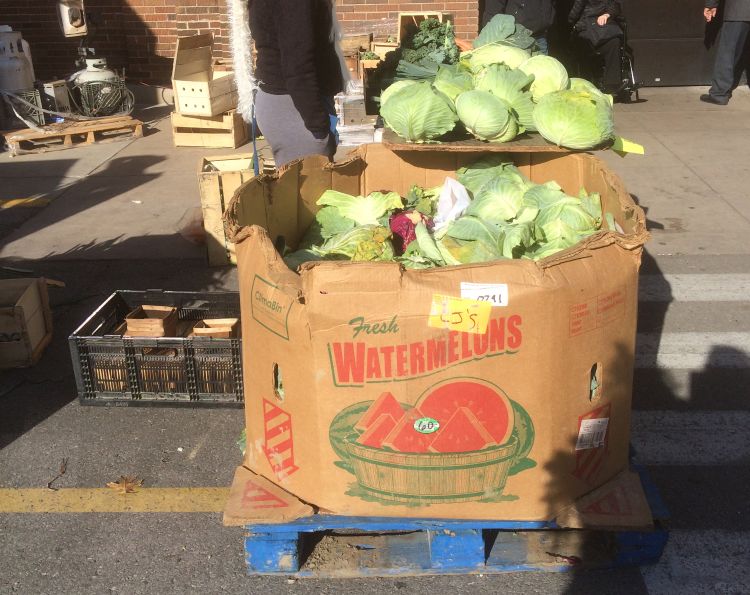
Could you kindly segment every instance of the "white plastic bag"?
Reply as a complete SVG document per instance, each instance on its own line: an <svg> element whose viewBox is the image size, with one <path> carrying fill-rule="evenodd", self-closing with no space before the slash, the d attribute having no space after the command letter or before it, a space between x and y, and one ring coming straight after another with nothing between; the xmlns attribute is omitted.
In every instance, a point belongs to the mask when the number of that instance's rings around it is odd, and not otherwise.
<svg viewBox="0 0 750 595"><path fill-rule="evenodd" d="M461 216L468 207L471 201L467 189L459 182L452 178L446 178L438 200L437 212L433 219L433 230L437 231L443 228L456 219Z"/></svg>

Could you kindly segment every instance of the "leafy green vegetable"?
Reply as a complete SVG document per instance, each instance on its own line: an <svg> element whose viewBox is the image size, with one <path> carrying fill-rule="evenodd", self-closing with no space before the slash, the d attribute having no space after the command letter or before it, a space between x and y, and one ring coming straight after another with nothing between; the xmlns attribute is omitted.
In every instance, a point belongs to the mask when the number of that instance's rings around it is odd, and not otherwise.
<svg viewBox="0 0 750 595"><path fill-rule="evenodd" d="M524 195L527 189L526 185L520 177L500 176L487 183L467 209L466 214L475 216L492 223L498 225L516 218L524 206Z"/></svg>
<svg viewBox="0 0 750 595"><path fill-rule="evenodd" d="M398 80L390 85L381 93L380 98L380 103L381 107L384 106L388 99L400 90L414 84L418 81L412 80Z"/></svg>
<svg viewBox="0 0 750 595"><path fill-rule="evenodd" d="M505 142L514 138L518 133L518 125L507 103L487 91L473 90L461 94L456 101L456 107L459 118L469 132L479 139L495 142Z"/></svg>
<svg viewBox="0 0 750 595"><path fill-rule="evenodd" d="M452 130L458 119L448 99L434 90L429 82L424 81L407 86L395 92L381 108L381 114L387 126L406 140L412 142L425 142L436 138Z"/></svg>
<svg viewBox="0 0 750 595"><path fill-rule="evenodd" d="M326 190L317 201L318 205L335 207L339 215L348 219L359 225L377 225L382 218L391 210L403 207L403 203L398 193L394 192L383 193L375 191L366 197L349 195L344 193L332 190Z"/></svg>
<svg viewBox="0 0 750 595"><path fill-rule="evenodd" d="M478 48L488 44L501 42L523 49L532 49L535 45L535 40L531 31L515 21L513 15L497 14L487 23L473 43L473 48Z"/></svg>
<svg viewBox="0 0 750 595"><path fill-rule="evenodd" d="M511 68L516 68L531 57L530 53L523 49L502 43L491 43L465 53L461 54L461 63L475 74L491 64L504 64Z"/></svg>
<svg viewBox="0 0 750 595"><path fill-rule="evenodd" d="M459 50L455 42L455 35L451 21L442 22L434 18L428 18L420 22L418 30L410 37L403 41L402 56L403 61L422 66L427 66L431 64L453 64L457 62L459 55Z"/></svg>
<svg viewBox="0 0 750 595"><path fill-rule="evenodd" d="M565 90L546 94L538 103L533 114L534 123L542 136L549 141L563 147L584 150L596 148L612 140L614 136L613 110L605 95L582 91Z"/></svg>
<svg viewBox="0 0 750 595"><path fill-rule="evenodd" d="M525 73L534 77L530 89L534 102L538 103L541 98L550 93L568 88L569 80L568 74L562 63L552 57L540 54L540 55L533 56L518 66L518 69Z"/></svg>
<svg viewBox="0 0 750 595"><path fill-rule="evenodd" d="M437 187L430 189L425 189L413 184L405 198L405 202L407 210L414 210L426 216L431 217L435 214L437 203L442 187Z"/></svg>
<svg viewBox="0 0 750 595"><path fill-rule="evenodd" d="M344 233L330 238L321 246L312 250L319 255L325 257L336 255L344 256L354 261L394 260L395 254L390 240L391 234L390 230L386 227L378 225L363 225L354 228Z"/></svg>
<svg viewBox="0 0 750 595"><path fill-rule="evenodd" d="M441 65L439 68L433 84L435 88L446 96L454 103L459 94L473 89L473 78L471 72L457 64L455 65Z"/></svg>
<svg viewBox="0 0 750 595"><path fill-rule="evenodd" d="M437 202L445 187L426 189L413 185L403 200L394 192L375 192L365 197L357 197L331 190L324 192L317 203L322 206L296 253L285 254L285 262L294 269L301 263L314 260L396 261L408 270L484 262L506 258L541 259L570 247L603 228L616 231L614 219L610 213L603 214L600 195L581 188L577 196L567 195L555 181L539 184L531 182L511 163L503 161L500 155L492 154L456 171L456 180L464 185L473 198L456 218L440 226L436 220Z"/></svg>
<svg viewBox="0 0 750 595"><path fill-rule="evenodd" d="M479 90L485 90L505 101L512 109L520 125L526 130L535 130L533 122L533 115L534 105L531 92L527 90L534 80L534 76L525 73L519 70L513 70L504 65L493 64L482 70L475 78L475 88Z"/></svg>
<svg viewBox="0 0 750 595"><path fill-rule="evenodd" d="M463 167L457 170L456 175L456 179L470 191L475 198L480 194L484 186L494 179L499 176L516 177L528 185L531 184L512 163L504 161L504 156L500 154L491 154L478 160L469 166Z"/></svg>

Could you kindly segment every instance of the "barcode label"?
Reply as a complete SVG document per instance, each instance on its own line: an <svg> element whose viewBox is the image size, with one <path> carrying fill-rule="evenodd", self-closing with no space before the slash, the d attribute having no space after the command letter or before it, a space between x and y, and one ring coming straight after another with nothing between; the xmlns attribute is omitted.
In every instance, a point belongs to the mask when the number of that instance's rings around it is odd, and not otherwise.
<svg viewBox="0 0 750 595"><path fill-rule="evenodd" d="M582 450L601 447L605 442L608 426L609 418L598 418L596 419L587 419L581 421L579 432L576 445L576 450Z"/></svg>

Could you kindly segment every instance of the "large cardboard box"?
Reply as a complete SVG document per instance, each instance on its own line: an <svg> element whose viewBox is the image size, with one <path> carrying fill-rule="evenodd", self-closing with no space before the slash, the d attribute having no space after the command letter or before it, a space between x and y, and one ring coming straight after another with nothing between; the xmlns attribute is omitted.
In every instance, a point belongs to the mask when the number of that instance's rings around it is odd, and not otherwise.
<svg viewBox="0 0 750 595"><path fill-rule="evenodd" d="M218 70L213 67L212 52L212 34L202 34L178 39L173 63L172 80L175 102L175 111L183 115L202 116L216 116L236 107L238 98L234 73L226 70Z"/></svg>
<svg viewBox="0 0 750 595"><path fill-rule="evenodd" d="M52 338L52 316L49 304L46 280L41 278L0 279L0 369L32 366L37 362Z"/></svg>
<svg viewBox="0 0 750 595"><path fill-rule="evenodd" d="M236 245L241 298L247 441L246 459L237 474L225 519L229 523L278 520L311 513L315 509L345 515L483 519L547 520L568 509L580 498L627 471L639 269L642 247L647 237L644 215L617 178L599 159L587 154L514 153L506 155L534 182L557 181L568 193L577 194L581 187L601 193L604 209L613 216L624 233L600 232L572 248L541 261L509 260L409 272L392 263L315 262L302 265L299 274L288 269L273 246L279 237L293 247L312 220L320 193L329 188L356 195L387 189L406 193L413 183L432 188L481 155L440 151L394 153L375 143L355 150L347 162L331 165L316 156L291 165L278 176L254 178L239 188L225 216ZM373 446L388 429L390 448Z"/></svg>

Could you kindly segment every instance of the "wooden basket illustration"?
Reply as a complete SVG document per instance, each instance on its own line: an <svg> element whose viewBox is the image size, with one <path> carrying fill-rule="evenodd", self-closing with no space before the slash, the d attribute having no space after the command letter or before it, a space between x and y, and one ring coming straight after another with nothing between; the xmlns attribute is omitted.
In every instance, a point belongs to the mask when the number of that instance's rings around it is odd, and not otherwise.
<svg viewBox="0 0 750 595"><path fill-rule="evenodd" d="M518 439L514 435L504 444L477 451L461 453L401 453L364 446L354 442L347 442L348 457L360 486L379 499L410 502L455 502L476 500L486 497L499 495L503 490L509 471L514 463L518 447Z"/></svg>

